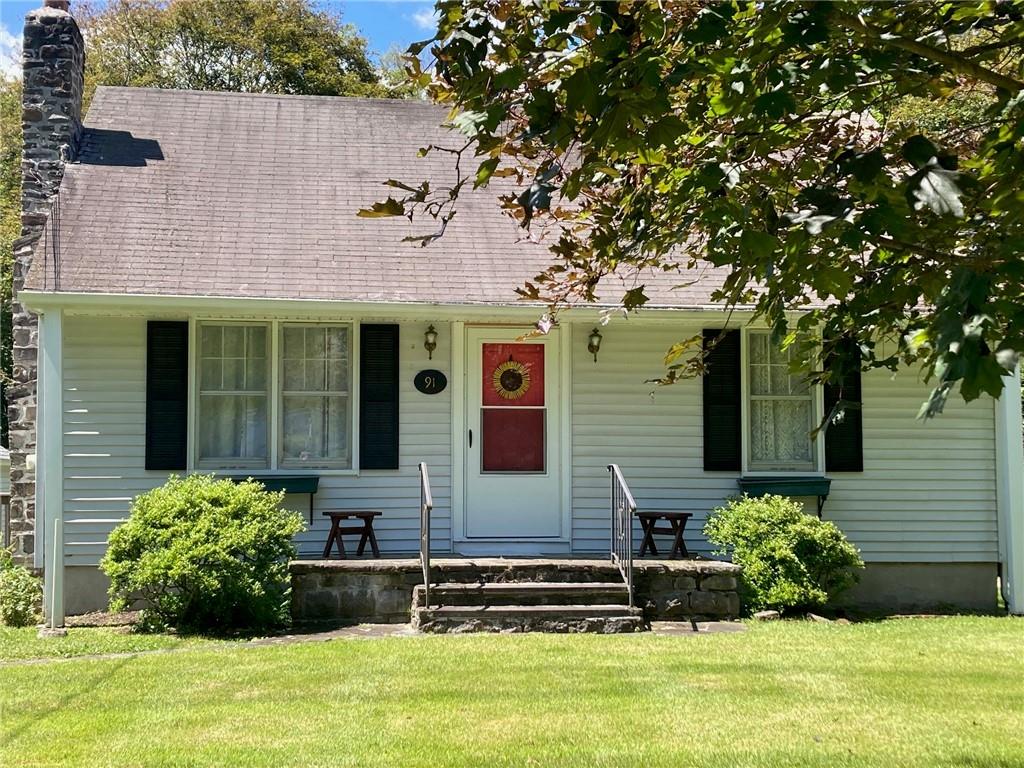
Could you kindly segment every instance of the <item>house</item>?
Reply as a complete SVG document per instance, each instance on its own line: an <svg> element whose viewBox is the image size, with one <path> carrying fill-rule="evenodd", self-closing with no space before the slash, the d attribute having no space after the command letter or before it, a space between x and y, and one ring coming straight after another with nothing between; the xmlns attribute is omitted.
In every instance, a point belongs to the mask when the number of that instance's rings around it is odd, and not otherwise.
<svg viewBox="0 0 1024 768"><path fill-rule="evenodd" d="M316 494L286 497L313 522L296 542L303 557L319 556L326 536L325 508L381 510L377 533L385 557L418 550L421 461L431 468L433 497L432 549L456 555L608 555L610 522L608 464L618 463L641 508L693 512L685 540L693 553L712 554L700 531L707 514L742 487L824 496L821 514L837 523L862 552L868 568L852 600L893 609L929 607L995 608L998 576L1013 611L1024 611L1024 512L1021 505L1021 418L1017 397L951 403L942 417L923 423L914 416L927 391L917 371L871 372L847 383L846 398L859 396L863 407L817 440L809 435L833 394L788 376L785 356L743 311L727 314L710 300L723 272L706 267L691 274L641 275L653 300L641 313L600 325L600 306L568 310L548 334L528 336L543 308L516 300L515 289L549 263L544 245L521 242L521 231L496 208L493 190L468 194L444 237L426 249L401 240L430 224L355 217L356 210L381 196L387 178L449 180L454 170L443 152L417 159L419 147L455 141L441 125L443 110L422 102L99 88L84 124L80 123L82 39L61 0L27 16L25 46L25 238L17 254L17 385L12 410L12 530L21 555L46 569L48 591L62 583L68 612L101 607L106 584L97 568L109 533L126 516L134 496L164 482L169 473L207 472L267 478L315 477ZM700 334L719 337L708 376L651 392L663 356L673 342ZM620 289L612 277L600 293L613 298Z"/></svg>

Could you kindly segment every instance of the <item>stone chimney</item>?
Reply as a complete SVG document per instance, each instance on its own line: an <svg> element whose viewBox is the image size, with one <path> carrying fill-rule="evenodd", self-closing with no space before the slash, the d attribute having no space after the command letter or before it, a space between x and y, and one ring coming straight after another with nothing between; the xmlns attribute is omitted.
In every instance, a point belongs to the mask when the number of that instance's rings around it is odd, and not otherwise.
<svg viewBox="0 0 1024 768"><path fill-rule="evenodd" d="M82 103L84 72L84 43L79 27L69 12L69 0L44 0L44 6L25 15L23 55L22 237L15 243L13 285L13 384L6 389L10 425L11 497L8 534L18 560L31 562L35 549L35 488L37 352L38 348L37 318L26 310L18 299L63 176L65 165L76 158L82 127Z"/></svg>

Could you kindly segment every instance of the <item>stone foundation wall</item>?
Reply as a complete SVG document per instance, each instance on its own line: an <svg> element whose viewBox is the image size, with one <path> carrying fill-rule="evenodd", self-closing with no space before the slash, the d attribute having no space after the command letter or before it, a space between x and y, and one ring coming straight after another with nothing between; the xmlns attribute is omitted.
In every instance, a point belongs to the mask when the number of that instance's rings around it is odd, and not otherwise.
<svg viewBox="0 0 1024 768"><path fill-rule="evenodd" d="M404 623L409 621L413 587L423 582L419 560L411 559L391 560L296 561L291 564L293 620L298 623L329 622L348 622ZM720 620L737 618L741 609L737 592L740 566L714 561L639 561L635 566L636 603L643 609L647 620ZM492 582L552 581L559 582L615 582L621 579L618 570L607 561L585 560L564 560L451 559L433 563L432 581L471 583L481 580Z"/></svg>

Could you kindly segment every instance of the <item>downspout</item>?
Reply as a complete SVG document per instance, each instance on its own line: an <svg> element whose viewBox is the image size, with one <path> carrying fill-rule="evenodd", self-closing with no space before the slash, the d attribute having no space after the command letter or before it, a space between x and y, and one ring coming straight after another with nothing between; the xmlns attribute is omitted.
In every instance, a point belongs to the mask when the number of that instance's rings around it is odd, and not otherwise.
<svg viewBox="0 0 1024 768"><path fill-rule="evenodd" d="M59 630L64 627L65 614L64 603L63 488L63 436L62 313L59 309L47 311L40 316L40 359L41 384L38 403L40 408L37 414L40 430L41 450L37 464L41 476L37 483L37 490L42 490L42 529L47 535L44 572L44 618L48 630Z"/></svg>
<svg viewBox="0 0 1024 768"><path fill-rule="evenodd" d="M1013 376L1004 378L1004 390L995 404L996 430L996 466L999 554L1002 595L1010 614L1024 615L1024 438L1022 432L1021 381L1019 365Z"/></svg>

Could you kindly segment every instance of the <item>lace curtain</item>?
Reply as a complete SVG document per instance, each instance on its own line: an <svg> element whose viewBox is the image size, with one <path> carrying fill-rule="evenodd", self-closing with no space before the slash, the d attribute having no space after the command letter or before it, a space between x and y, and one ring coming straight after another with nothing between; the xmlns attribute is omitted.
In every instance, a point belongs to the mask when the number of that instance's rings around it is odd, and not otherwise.
<svg viewBox="0 0 1024 768"><path fill-rule="evenodd" d="M225 325L204 325L200 326L199 460L235 460L246 465L267 464L267 393L269 370L267 328L263 326Z"/></svg>
<svg viewBox="0 0 1024 768"><path fill-rule="evenodd" d="M347 327L305 326L285 326L282 341L282 461L294 463L318 463L347 464L349 459L349 340Z"/></svg>
<svg viewBox="0 0 1024 768"><path fill-rule="evenodd" d="M813 427L813 402L811 390L801 376L790 375L789 370L791 351L784 352L772 344L768 333L750 333L748 354L749 374L750 440L749 465L753 469L792 468L813 468L814 461L810 433Z"/></svg>

